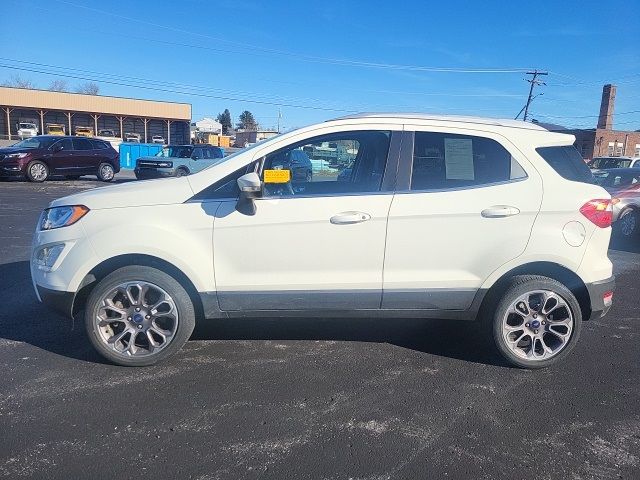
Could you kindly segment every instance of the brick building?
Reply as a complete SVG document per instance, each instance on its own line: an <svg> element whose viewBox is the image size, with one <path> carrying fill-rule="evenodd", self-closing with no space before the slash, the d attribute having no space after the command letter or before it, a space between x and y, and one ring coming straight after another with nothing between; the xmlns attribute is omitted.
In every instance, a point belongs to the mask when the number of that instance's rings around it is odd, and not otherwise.
<svg viewBox="0 0 640 480"><path fill-rule="evenodd" d="M601 106L596 129L574 129L567 131L576 137L575 145L585 159L601 156L617 156L640 157L640 131L626 131L614 129L614 113L616 90L616 86L608 84L603 87Z"/></svg>

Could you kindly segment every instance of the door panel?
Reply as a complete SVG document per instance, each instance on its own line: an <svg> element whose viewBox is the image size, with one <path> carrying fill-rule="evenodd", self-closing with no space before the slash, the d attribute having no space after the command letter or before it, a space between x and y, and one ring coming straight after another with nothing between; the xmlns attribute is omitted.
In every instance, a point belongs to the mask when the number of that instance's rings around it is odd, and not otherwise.
<svg viewBox="0 0 640 480"><path fill-rule="evenodd" d="M48 163L52 173L63 174L74 174L76 170L76 164L77 162L71 139L65 138L60 140L53 145L52 148L57 145L61 145L63 149L51 154L48 159Z"/></svg>
<svg viewBox="0 0 640 480"><path fill-rule="evenodd" d="M95 173L100 162L100 156L93 148L93 144L89 139L80 137L73 137L74 153L75 151L74 158L76 169L74 173L80 174L81 173L87 174L91 173Z"/></svg>
<svg viewBox="0 0 640 480"><path fill-rule="evenodd" d="M243 215L235 210L235 201L223 202L218 209L214 223L214 265L219 302L222 310L354 309L376 309L380 307L386 221L392 196L387 194L327 197L277 198L256 200L257 213L253 216ZM331 218L346 212L361 212L367 219L358 223L336 224L331 222Z"/></svg>
<svg viewBox="0 0 640 480"><path fill-rule="evenodd" d="M470 308L478 289L495 269L519 256L526 248L534 221L542 202L542 182L534 168L515 150L508 149L505 142L477 136L479 132L466 136L460 131L454 133L439 132L433 141L419 143L416 135L415 156L403 159L405 166L409 162L406 190L395 195L389 214L384 270L383 308L412 308L454 310ZM498 181L489 182L494 175Z"/></svg>

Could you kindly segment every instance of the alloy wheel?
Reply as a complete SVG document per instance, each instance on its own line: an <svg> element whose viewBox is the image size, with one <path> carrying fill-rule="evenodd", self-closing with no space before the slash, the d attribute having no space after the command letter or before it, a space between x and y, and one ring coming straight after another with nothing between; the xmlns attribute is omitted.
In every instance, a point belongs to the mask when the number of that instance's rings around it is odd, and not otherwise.
<svg viewBox="0 0 640 480"><path fill-rule="evenodd" d="M148 282L140 281L134 281L121 284L111 290L100 299L100 306L97 311L95 321L97 325L100 339L107 348L120 355L127 357L137 357L155 355L161 351L170 344L177 330L178 324L178 312L174 301L166 291L158 286Z"/></svg>
<svg viewBox="0 0 640 480"><path fill-rule="evenodd" d="M46 167L40 163L36 163L31 165L29 169L30 174L32 178L36 181L43 181L46 179L47 175Z"/></svg>
<svg viewBox="0 0 640 480"><path fill-rule="evenodd" d="M574 326L574 319L572 311L567 302L560 294L547 290L534 290L519 296L509 307L503 318L502 325L502 334L508 348L518 357L530 361L539 361L546 360L558 354L568 345Z"/></svg>
<svg viewBox="0 0 640 480"><path fill-rule="evenodd" d="M114 170L112 166L107 164L105 164L100 167L100 173L101 179L105 181L109 181L113 179L114 177Z"/></svg>
<svg viewBox="0 0 640 480"><path fill-rule="evenodd" d="M629 237L634 234L637 224L637 214L632 211L627 214L623 216L619 220L621 224L620 227L620 231L624 237Z"/></svg>

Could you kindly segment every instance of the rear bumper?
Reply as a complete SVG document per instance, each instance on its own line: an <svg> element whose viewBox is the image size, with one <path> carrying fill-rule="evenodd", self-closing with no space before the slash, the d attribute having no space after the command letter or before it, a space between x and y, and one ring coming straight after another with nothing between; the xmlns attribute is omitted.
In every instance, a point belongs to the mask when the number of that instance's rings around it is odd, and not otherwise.
<svg viewBox="0 0 640 480"><path fill-rule="evenodd" d="M590 319L595 319L603 317L607 314L612 304L612 296L606 294L612 294L615 288L615 277L613 276L607 279L591 283L586 285L590 299L591 309L591 314Z"/></svg>

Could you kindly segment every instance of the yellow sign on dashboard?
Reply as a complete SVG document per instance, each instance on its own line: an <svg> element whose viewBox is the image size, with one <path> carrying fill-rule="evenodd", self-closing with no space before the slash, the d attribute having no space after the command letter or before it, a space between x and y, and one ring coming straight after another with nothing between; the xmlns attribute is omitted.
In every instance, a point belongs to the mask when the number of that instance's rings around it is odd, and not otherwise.
<svg viewBox="0 0 640 480"><path fill-rule="evenodd" d="M286 183L290 182L291 176L290 170L286 170L264 170L264 183Z"/></svg>

